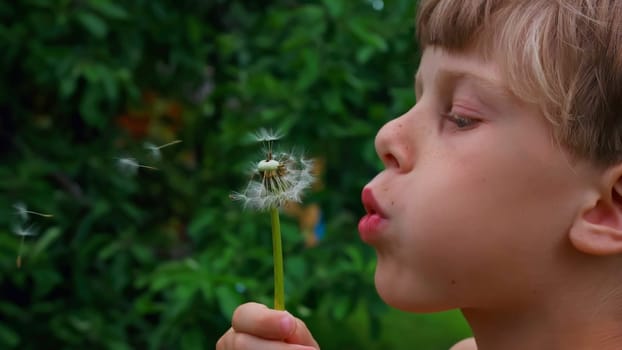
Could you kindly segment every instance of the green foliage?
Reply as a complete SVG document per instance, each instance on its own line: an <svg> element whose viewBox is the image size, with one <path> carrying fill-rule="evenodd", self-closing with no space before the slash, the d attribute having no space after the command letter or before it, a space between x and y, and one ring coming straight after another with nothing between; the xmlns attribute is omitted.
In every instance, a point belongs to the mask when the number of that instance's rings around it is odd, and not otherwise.
<svg viewBox="0 0 622 350"><path fill-rule="evenodd" d="M417 61L413 37L414 3L406 0L381 2L336 0L213 1L27 0L0 3L0 71L4 78L0 84L0 282L0 349L207 349L228 327L234 306L250 300L271 304L272 266L268 216L242 210L228 199L229 192L245 185L247 163L257 158L257 150L246 135L260 127L279 128L289 134L285 141L327 161L323 189L310 194L309 201L320 204L326 223L326 238L316 247L306 249L295 218L283 217L287 305L291 311L308 319L337 324L351 318L354 310L363 310L368 334L382 334L380 318L386 310L373 289L374 254L358 241L355 226L361 213L359 191L380 167L373 150L373 136L382 123L407 109L413 101L412 78ZM10 231L19 224L36 227L38 236L25 238L21 269L14 264L21 240ZM129 156L158 170L140 169L135 177L119 172L117 158ZM14 214L12 205L19 201L54 218L31 217L26 225ZM183 143L162 149L162 160L151 159L143 143L163 144L179 138ZM331 348L331 338L320 338L325 350Z"/></svg>

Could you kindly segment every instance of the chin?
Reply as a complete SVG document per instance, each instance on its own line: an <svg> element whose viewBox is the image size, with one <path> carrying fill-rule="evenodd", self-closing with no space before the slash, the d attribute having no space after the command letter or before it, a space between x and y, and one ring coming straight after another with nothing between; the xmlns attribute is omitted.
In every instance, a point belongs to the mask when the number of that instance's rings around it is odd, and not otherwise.
<svg viewBox="0 0 622 350"><path fill-rule="evenodd" d="M409 281L403 278L400 278L399 274L391 274L383 273L379 264L376 269L375 278L375 285L377 292L382 300L390 306L403 311L417 313L430 313L450 310L456 308L450 305L439 296L443 293L436 293L415 281Z"/></svg>

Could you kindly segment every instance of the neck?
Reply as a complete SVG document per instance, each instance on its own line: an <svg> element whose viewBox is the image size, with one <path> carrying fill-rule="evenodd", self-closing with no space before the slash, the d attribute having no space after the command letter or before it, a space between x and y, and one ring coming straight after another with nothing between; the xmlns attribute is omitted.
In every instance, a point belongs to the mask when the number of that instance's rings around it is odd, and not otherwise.
<svg viewBox="0 0 622 350"><path fill-rule="evenodd" d="M622 263L622 255L608 259L575 254L571 249L572 257L564 257L564 266L556 265L549 271L542 272L549 278L541 278L537 283L525 284L525 290L511 291L499 294L512 296L497 303L495 307L481 308L463 308L462 312L473 330L479 350L618 350L622 349L622 287L620 283L620 267Z"/></svg>
<svg viewBox="0 0 622 350"><path fill-rule="evenodd" d="M492 312L468 309L462 309L463 314L471 326L478 345L478 350L516 350L520 349L541 350L617 350L622 349L622 318L620 310L616 310L617 316L612 315L614 310L606 310L599 308L588 311L579 304L572 307L562 307L558 306L548 309L542 308L534 308L532 312L523 312L514 310L510 312ZM563 309L563 313L558 312Z"/></svg>

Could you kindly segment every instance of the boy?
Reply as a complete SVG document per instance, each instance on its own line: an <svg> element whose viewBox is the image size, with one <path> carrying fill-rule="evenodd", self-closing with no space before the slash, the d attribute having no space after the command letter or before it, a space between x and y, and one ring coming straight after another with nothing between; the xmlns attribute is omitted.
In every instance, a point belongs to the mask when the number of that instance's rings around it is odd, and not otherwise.
<svg viewBox="0 0 622 350"><path fill-rule="evenodd" d="M430 312L460 308L472 328L479 350L622 349L622 3L614 0L422 0L418 13L417 30L423 54L416 78L417 104L402 116L387 123L377 134L375 147L386 168L363 189L362 200L368 214L358 224L362 239L376 249L378 259L375 277L378 293L389 305L412 312ZM286 313L272 310L257 304L244 304L235 311L232 328L220 339L216 349L319 349L303 322ZM475 349L474 341L468 340L453 348Z"/></svg>

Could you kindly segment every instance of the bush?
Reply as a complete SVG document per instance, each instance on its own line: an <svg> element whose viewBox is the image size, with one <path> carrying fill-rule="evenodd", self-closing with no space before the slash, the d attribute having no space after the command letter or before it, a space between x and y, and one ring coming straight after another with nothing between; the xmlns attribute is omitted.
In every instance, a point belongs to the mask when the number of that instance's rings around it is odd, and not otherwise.
<svg viewBox="0 0 622 350"><path fill-rule="evenodd" d="M295 218L284 217L287 307L298 315L334 322L347 319L359 306L368 315L370 332L377 335L384 307L375 294L372 281L373 253L359 242L355 227L362 210L358 199L361 188L380 167L373 150L373 136L381 124L413 104L412 78L416 64L413 37L414 4L408 0L383 1L210 1L30 0L0 3L0 38L4 44L0 67L4 77L0 86L0 187L0 206L7 215L0 215L0 314L0 347L27 349L208 349L227 328L233 307L250 299L271 304L272 268L269 222L265 215L245 211L227 198L232 190L240 189L248 179L245 166L257 157L257 147L245 136L260 127L279 128L287 133L286 143L302 147L309 155L325 160L324 187L310 194L307 202L321 206L327 235L316 248L306 247ZM14 264L21 240L10 232L17 227L36 229L38 235L25 238L20 269ZM53 214L52 219L30 215L26 223L12 211L17 202L39 212ZM133 175L119 170L119 158L131 158L146 166ZM152 158L143 144L162 145L178 139L184 142L161 149L162 159Z"/></svg>

